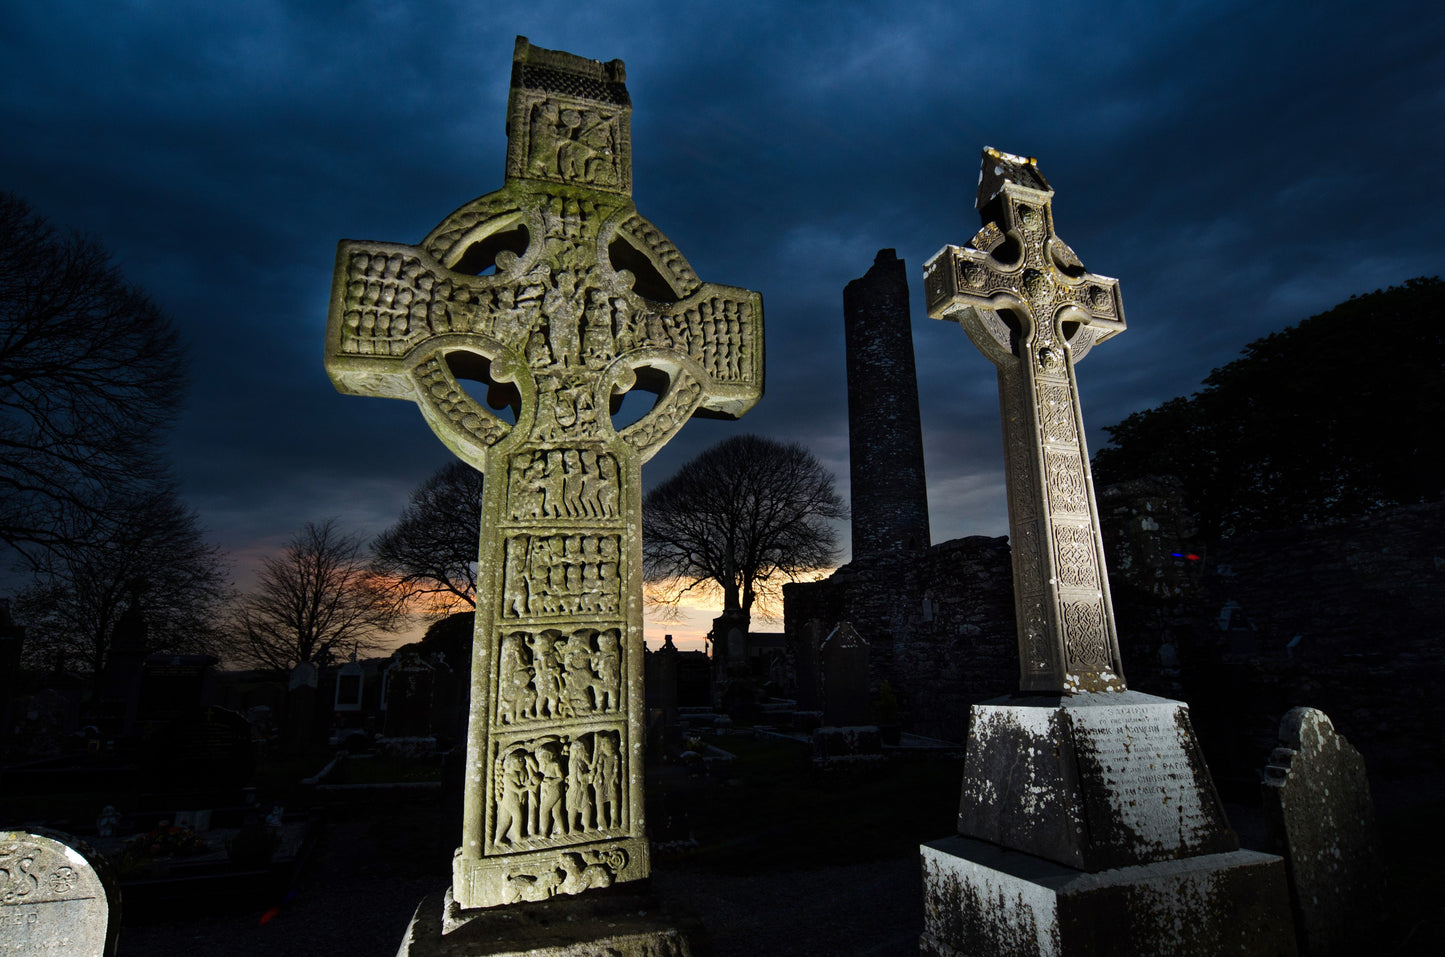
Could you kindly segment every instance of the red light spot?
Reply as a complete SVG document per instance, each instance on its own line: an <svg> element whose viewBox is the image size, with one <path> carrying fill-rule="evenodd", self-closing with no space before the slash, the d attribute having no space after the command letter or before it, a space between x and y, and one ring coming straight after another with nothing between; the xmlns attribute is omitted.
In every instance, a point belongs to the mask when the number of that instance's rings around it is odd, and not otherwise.
<svg viewBox="0 0 1445 957"><path fill-rule="evenodd" d="M268 923L279 914L279 907L273 905L263 913L259 919L259 924L264 925Z"/></svg>

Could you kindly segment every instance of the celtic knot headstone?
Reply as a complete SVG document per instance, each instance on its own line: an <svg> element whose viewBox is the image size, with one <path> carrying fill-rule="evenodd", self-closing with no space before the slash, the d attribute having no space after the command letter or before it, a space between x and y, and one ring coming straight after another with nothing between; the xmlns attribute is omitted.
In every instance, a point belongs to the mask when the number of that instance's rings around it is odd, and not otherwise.
<svg viewBox="0 0 1445 957"><path fill-rule="evenodd" d="M1117 280L1088 273L1074 252L1055 234L1051 204L1053 192L1032 160L985 148L977 204L985 223L966 247L947 246L925 265L928 315L960 323L976 346L996 365L1002 411L1022 691L1061 692L1125 690L1073 366L1095 345L1125 329Z"/></svg>
<svg viewBox="0 0 1445 957"><path fill-rule="evenodd" d="M326 369L340 392L414 400L440 440L486 476L480 541L463 844L454 862L453 896L462 909L546 898L648 876L642 783L644 728L639 468L694 415L740 417L762 396L762 298L754 291L702 282L661 232L637 213L631 198L630 107L622 61L600 62L535 47L519 37L513 62L505 185L453 212L418 245L344 241L339 246L327 334ZM635 423L614 428L612 414L634 386L658 393L654 407ZM461 384L476 381L481 400ZM510 406L514 422L496 413Z"/></svg>

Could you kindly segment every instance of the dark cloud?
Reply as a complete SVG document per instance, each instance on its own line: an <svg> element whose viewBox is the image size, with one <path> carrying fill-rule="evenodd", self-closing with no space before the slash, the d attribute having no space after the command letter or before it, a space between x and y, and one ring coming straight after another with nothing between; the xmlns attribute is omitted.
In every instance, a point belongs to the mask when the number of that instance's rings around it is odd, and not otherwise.
<svg viewBox="0 0 1445 957"><path fill-rule="evenodd" d="M744 429L806 442L847 482L840 290L867 269L878 247L894 246L910 268L934 537L1004 532L1001 453L993 370L959 330L923 317L922 263L946 243L965 243L978 225L972 205L980 146L1034 154L1057 190L1057 228L1093 271L1121 278L1130 331L1093 352L1079 370L1091 443L1127 413L1188 392L1248 341L1356 294L1440 270L1445 17L1434 5L1276 4L952 4L720 4L445 4L50 5L12 10L0 48L0 186L20 192L55 222L95 232L179 322L196 367L190 407L172 442L187 493L221 541L246 557L286 538L301 521L333 515L373 533L393 518L411 487L450 457L407 404L338 396L321 370L321 343L336 242L343 237L417 242L455 206L502 185L504 107L513 37L629 65L637 206L681 247L703 278L762 290L767 311L768 396L741 424L694 421L644 471L655 482L706 446Z"/></svg>

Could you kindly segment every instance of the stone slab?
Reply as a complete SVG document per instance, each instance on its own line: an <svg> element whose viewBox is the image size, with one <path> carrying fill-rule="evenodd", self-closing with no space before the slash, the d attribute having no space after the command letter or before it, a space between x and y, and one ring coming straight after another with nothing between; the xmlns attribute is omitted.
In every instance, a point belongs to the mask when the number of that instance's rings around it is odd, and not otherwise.
<svg viewBox="0 0 1445 957"><path fill-rule="evenodd" d="M700 926L692 917L664 910L655 897L635 883L579 897L561 897L545 901L463 912L453 900L450 889L426 897L417 908L398 952L398 957L617 957L698 957L705 953Z"/></svg>
<svg viewBox="0 0 1445 957"><path fill-rule="evenodd" d="M1284 857L1301 953L1325 957L1366 952L1376 935L1385 904L1386 873L1381 854L1366 770L1361 754L1336 732L1328 716L1312 707L1292 709L1281 722L1279 747L1271 754L1262 785L1264 816L1270 849Z"/></svg>
<svg viewBox="0 0 1445 957"><path fill-rule="evenodd" d="M1237 837L1229 826L1183 703L1135 692L1067 695L1011 696L973 706L957 832L1090 872L1239 849Z"/></svg>
<svg viewBox="0 0 1445 957"><path fill-rule="evenodd" d="M925 927L919 943L924 957L1055 957L1066 954L1105 957L1200 957L1231 953L1268 957L1296 955L1283 862L1278 856L1243 850L1089 873L963 836L926 843L920 848L924 877Z"/></svg>
<svg viewBox="0 0 1445 957"><path fill-rule="evenodd" d="M109 957L115 953L120 921L120 892L105 859L84 843L69 835L42 829L0 831L0 956L21 957L64 954L68 957Z"/></svg>

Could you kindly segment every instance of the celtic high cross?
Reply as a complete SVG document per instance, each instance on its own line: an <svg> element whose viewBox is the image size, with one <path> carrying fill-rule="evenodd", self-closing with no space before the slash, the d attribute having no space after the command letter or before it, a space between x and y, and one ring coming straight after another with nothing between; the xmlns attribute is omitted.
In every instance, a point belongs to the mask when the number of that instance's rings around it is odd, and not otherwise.
<svg viewBox="0 0 1445 957"><path fill-rule="evenodd" d="M1074 252L1055 235L1051 203L1053 191L1031 160L985 148L977 204L985 224L965 248L948 245L925 264L925 293L930 317L960 322L975 345L996 365L1002 413L1016 615L1022 690L1061 693L1125 689L1073 366L1093 347L1126 328L1117 280L1088 273Z"/></svg>
<svg viewBox="0 0 1445 957"><path fill-rule="evenodd" d="M339 246L328 326L325 367L340 392L414 400L441 441L484 474L462 846L454 860L452 896L463 909L538 899L646 877L650 870L644 819L642 751L644 744L640 467L695 414L736 418L756 403L763 391L761 298L756 292L701 282L675 247L636 210L631 198L630 107L622 61L600 62L535 47L518 37L508 106L506 178L503 188L458 208L418 245L344 241ZM611 415L633 386L658 393L654 408L635 423L615 428ZM477 401L458 380L484 383L487 401ZM493 413L510 405L514 422Z"/></svg>

